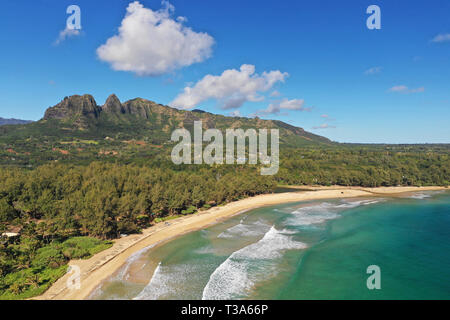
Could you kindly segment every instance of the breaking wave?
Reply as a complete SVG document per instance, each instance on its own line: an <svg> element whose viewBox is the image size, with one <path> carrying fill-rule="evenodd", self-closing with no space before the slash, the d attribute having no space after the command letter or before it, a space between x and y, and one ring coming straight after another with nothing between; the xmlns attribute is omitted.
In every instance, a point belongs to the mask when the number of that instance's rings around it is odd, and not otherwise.
<svg viewBox="0 0 450 320"><path fill-rule="evenodd" d="M432 197L432 195L431 194L419 193L417 194L415 194L408 197L408 198L415 199L423 199Z"/></svg>
<svg viewBox="0 0 450 320"><path fill-rule="evenodd" d="M244 219L242 219L240 223L236 225L229 228L223 232L218 235L218 238L224 238L243 237L243 236L247 237L251 237L258 236L264 234L269 226L265 223L263 221L259 220L252 224L244 224Z"/></svg>
<svg viewBox="0 0 450 320"><path fill-rule="evenodd" d="M323 223L324 222L339 217L339 214L337 212L341 206L325 202L317 205L303 207L299 208L292 212L291 211L291 216L286 219L286 224L290 226L306 226Z"/></svg>
<svg viewBox="0 0 450 320"><path fill-rule="evenodd" d="M161 281L161 275L160 277L161 269L161 262L159 262L159 263L153 274L153 275L148 284L133 300L150 300L150 298L154 297L155 301L157 299L157 295L153 295L152 292L155 287L157 288L155 289L161 289L161 287L165 287L163 285L163 281ZM167 290L163 290L163 292L168 290L166 289Z"/></svg>
<svg viewBox="0 0 450 320"><path fill-rule="evenodd" d="M197 264L186 263L178 264L171 264L165 265L160 262L155 270L151 279L146 286L133 300L157 300L161 299L165 300L176 299L200 299L200 293L204 285L208 270L212 267L208 264L201 263Z"/></svg>
<svg viewBox="0 0 450 320"><path fill-rule="evenodd" d="M282 256L282 253L287 250L304 249L308 246L301 242L295 241L282 230L281 232L272 226L262 239L231 254L211 275L203 291L202 300L231 299L240 298L247 295L256 282L266 279L276 274L276 259Z"/></svg>
<svg viewBox="0 0 450 320"><path fill-rule="evenodd" d="M291 216L287 218L285 223L290 226L307 226L321 224L329 220L335 219L339 217L342 210L354 208L363 205L368 205L377 203L386 200L384 199L378 199L374 200L372 199L370 200L348 201L343 201L339 204L326 202L298 208L291 212Z"/></svg>

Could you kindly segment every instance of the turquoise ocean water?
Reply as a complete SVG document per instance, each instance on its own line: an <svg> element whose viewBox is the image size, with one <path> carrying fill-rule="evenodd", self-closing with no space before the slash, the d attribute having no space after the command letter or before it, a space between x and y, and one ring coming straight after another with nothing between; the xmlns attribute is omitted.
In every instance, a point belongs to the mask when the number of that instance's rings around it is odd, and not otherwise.
<svg viewBox="0 0 450 320"><path fill-rule="evenodd" d="M133 255L121 269L108 279L91 294L91 299L450 299L450 192L419 192L398 198L358 198L304 202L265 207L249 211L206 229L190 233L157 247L145 249ZM379 265L381 289L369 290L366 283L368 277L367 266Z"/></svg>

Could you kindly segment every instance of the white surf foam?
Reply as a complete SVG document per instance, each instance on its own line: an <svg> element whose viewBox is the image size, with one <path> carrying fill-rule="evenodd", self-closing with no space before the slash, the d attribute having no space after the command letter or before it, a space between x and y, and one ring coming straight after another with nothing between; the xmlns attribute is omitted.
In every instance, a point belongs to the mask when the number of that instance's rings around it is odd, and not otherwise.
<svg viewBox="0 0 450 320"><path fill-rule="evenodd" d="M338 210L343 205L338 205L326 202L324 202L319 204L310 206L302 207L297 209L290 214L293 215L286 220L286 224L292 226L306 226L323 223L325 221L339 217Z"/></svg>
<svg viewBox="0 0 450 320"><path fill-rule="evenodd" d="M212 266L202 263L189 263L182 264L171 264L165 265L161 263L157 266L151 279L147 285L133 300L186 299L198 299L205 279L205 272Z"/></svg>
<svg viewBox="0 0 450 320"><path fill-rule="evenodd" d="M361 204L363 205L369 205L378 203L386 201L385 199L379 199L377 200L368 201L363 203Z"/></svg>
<svg viewBox="0 0 450 320"><path fill-rule="evenodd" d="M162 285L161 284L160 278L159 276L161 267L161 263L160 261L157 267L154 272L152 277L147 285L133 300L151 300L148 298L153 297L149 293L150 289L148 287L155 286L155 282L157 287ZM155 296L154 296L156 301L157 297ZM157 282L159 281L160 283Z"/></svg>
<svg viewBox="0 0 450 320"><path fill-rule="evenodd" d="M126 261L124 265L120 268L118 272L114 278L116 280L127 280L129 277L129 270L132 264L138 260L141 256L149 250L153 248L156 245L152 245L138 251L131 255L130 256Z"/></svg>
<svg viewBox="0 0 450 320"><path fill-rule="evenodd" d="M208 282L203 291L202 300L231 299L237 298L245 296L254 285L256 281L260 281L272 276L276 271L276 263L275 259L281 256L284 251L298 249L296 250L307 248L306 244L294 240L289 236L285 234L284 230L278 231L272 226L262 239L235 252L226 260L212 273Z"/></svg>
<svg viewBox="0 0 450 320"><path fill-rule="evenodd" d="M432 194L418 193L419 194L414 194L408 197L408 198L415 199L422 199L429 198L433 195Z"/></svg>
<svg viewBox="0 0 450 320"><path fill-rule="evenodd" d="M322 203L301 207L291 212L291 216L286 220L286 224L290 226L305 226L316 225L321 224L329 220L335 219L341 216L339 213L343 210L348 209L355 208L362 205L367 205L374 204L385 200L383 199L365 199L367 200L349 201L344 200L339 203L322 202Z"/></svg>
<svg viewBox="0 0 450 320"><path fill-rule="evenodd" d="M344 200L342 204L337 206L337 208L354 208L363 205L368 205L373 204L384 201L386 200L382 198L379 199L371 199L346 201Z"/></svg>
<svg viewBox="0 0 450 320"><path fill-rule="evenodd" d="M252 224L244 224L242 220L239 224L238 224L229 228L223 232L218 235L218 238L222 238L245 237L253 237L261 235L265 233L270 226L266 224L262 221L260 219Z"/></svg>

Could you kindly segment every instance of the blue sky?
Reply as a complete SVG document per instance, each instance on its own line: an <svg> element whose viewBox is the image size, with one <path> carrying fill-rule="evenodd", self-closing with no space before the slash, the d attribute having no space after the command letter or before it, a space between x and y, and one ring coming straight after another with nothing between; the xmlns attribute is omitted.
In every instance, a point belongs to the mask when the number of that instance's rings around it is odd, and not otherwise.
<svg viewBox="0 0 450 320"><path fill-rule="evenodd" d="M159 15L174 28L190 28L194 34L181 40L170 30L159 33L158 41L154 41L152 31L145 32L146 24L128 28L116 44L109 43L100 55L98 50L112 37L120 34L120 27L131 1L116 0L46 0L2 2L0 9L0 117L39 120L46 108L56 104L65 96L88 93L93 95L100 106L110 93L115 93L123 101L137 97L145 98L164 104L181 106L187 101L194 101L192 107L226 115L238 111L240 115L282 120L339 142L450 143L450 2L446 0L424 1L372 1L234 0L171 0L172 10L158 0L141 0L135 12L149 14L148 10ZM79 33L56 42L69 16L65 9L72 4L80 6L82 28ZM366 8L373 3L381 8L381 30L368 30ZM169 53L162 63L157 59L162 45ZM241 70L249 70L249 84L243 76ZM121 50L124 46L130 50L129 56ZM222 109L229 102L234 108ZM250 68L240 69L242 65L254 66ZM190 88L189 94L184 93L186 87ZM183 23L176 17L185 17ZM135 31L142 35L134 38Z"/></svg>

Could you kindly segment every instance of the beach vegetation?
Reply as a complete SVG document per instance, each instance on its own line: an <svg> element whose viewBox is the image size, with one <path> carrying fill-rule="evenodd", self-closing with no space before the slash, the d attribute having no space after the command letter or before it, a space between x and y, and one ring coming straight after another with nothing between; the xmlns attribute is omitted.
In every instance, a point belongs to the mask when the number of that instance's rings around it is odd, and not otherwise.
<svg viewBox="0 0 450 320"><path fill-rule="evenodd" d="M12 241L5 238L1 238L0 249L0 300L17 299L26 299L43 293L52 284L66 272L67 268L67 262L71 259L86 259L90 257L94 254L112 246L112 242L88 237L74 237L66 240L58 239L54 239L49 242L43 239L29 235L26 235Z"/></svg>

